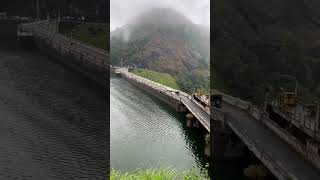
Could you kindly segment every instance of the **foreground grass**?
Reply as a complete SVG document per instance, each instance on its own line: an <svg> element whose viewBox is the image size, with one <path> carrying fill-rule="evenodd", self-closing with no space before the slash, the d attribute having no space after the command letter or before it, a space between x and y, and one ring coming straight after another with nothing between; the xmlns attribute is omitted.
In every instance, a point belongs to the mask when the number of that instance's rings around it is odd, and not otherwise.
<svg viewBox="0 0 320 180"><path fill-rule="evenodd" d="M144 170L138 169L134 171L128 172L123 173L114 169L111 171L110 180L207 180L211 179L206 175L202 175L207 173L205 172L198 171L194 169L190 171L184 171L182 172L177 170L173 168L167 168L169 167L165 168L153 169L148 169Z"/></svg>
<svg viewBox="0 0 320 180"><path fill-rule="evenodd" d="M167 73L160 73L155 71L142 69L134 69L132 72L132 73L150 80L166 86L176 89L180 90L180 89L174 77Z"/></svg>

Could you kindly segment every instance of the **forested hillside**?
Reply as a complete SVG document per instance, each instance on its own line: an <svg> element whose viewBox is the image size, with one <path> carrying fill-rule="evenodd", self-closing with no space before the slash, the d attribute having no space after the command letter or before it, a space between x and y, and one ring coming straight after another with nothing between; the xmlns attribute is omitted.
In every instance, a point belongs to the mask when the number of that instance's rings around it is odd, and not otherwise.
<svg viewBox="0 0 320 180"><path fill-rule="evenodd" d="M211 44L213 55L212 72L215 72L219 78L218 83L211 83L212 87L222 89L236 96L259 103L263 101L266 88L277 90L282 86L287 90L293 90L294 86L294 78L298 79L299 90L306 100L311 100L320 96L320 1L314 0L240 0L215 0L213 6L212 14L214 24Z"/></svg>
<svg viewBox="0 0 320 180"><path fill-rule="evenodd" d="M200 89L209 90L209 69L210 55L209 50L210 44L210 40L209 28L198 26L181 14L171 9L160 8L156 8L141 14L126 25L111 32L111 63L117 65L121 65L121 59L124 65L133 65L141 68L145 68L160 72L171 74L176 80L180 88L185 91L190 92Z"/></svg>

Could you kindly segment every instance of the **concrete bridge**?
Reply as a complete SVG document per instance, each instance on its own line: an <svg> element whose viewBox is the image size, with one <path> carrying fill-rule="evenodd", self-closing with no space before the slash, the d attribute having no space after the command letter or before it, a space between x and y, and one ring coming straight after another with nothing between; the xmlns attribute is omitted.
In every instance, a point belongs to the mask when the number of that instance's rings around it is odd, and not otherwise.
<svg viewBox="0 0 320 180"><path fill-rule="evenodd" d="M223 95L223 101L222 108L211 107L211 111L206 110L201 104L192 99L190 95L164 86L133 74L129 72L127 68L117 68L116 71L131 82L154 94L177 109L181 111L181 107L185 107L187 111L191 112L197 120L210 134L211 144L211 156L217 160L222 159L232 159L240 156L244 156L244 151L248 149L267 167L274 176L281 180L316 180L320 179L320 172L312 162L308 161L307 157L297 151L295 146L297 142L293 143L292 139L285 130L282 129L268 117L268 114L262 109L255 107L249 103L217 91L213 93L219 93ZM232 143L232 135L236 136L239 140ZM211 125L211 134L210 131L210 123Z"/></svg>
<svg viewBox="0 0 320 180"><path fill-rule="evenodd" d="M86 76L104 87L108 87L109 85L106 80L108 74L107 72L109 68L109 54L105 50L90 46L77 40L69 38L59 33L59 22L55 20L46 20L42 21L39 21L28 23L18 25L17 32L17 36L20 41L31 41L35 43L38 48L61 62L66 65L72 68L81 72Z"/></svg>
<svg viewBox="0 0 320 180"><path fill-rule="evenodd" d="M243 146L236 146L243 143L279 180L313 180L320 179L320 161L318 152L310 151L316 148L311 149L304 146L285 129L281 128L278 124L269 117L269 113L263 108L254 107L252 104L216 91L215 93L219 93L223 95L223 100L222 109L211 107L212 131L210 138L214 141L211 145L211 155L217 159L222 159L231 158L236 155L229 152L232 151L238 151L237 155L244 155L239 152L243 152ZM239 140L232 144L230 138L231 134L235 134Z"/></svg>
<svg viewBox="0 0 320 180"><path fill-rule="evenodd" d="M271 172L279 179L302 179L315 180L320 178L320 174L318 170L293 148L273 131L281 131L272 126L271 121L264 117L259 118L261 119L256 119L246 112L234 106L227 103L223 103L222 111L225 115L223 121L239 138ZM213 130L212 136L213 142L217 141L222 142L216 138L219 138L219 127L212 127L218 131ZM218 155L219 151L214 149L221 149L223 143L213 145L213 156ZM269 123L273 130L269 129L265 124ZM267 122L260 122L265 121Z"/></svg>
<svg viewBox="0 0 320 180"><path fill-rule="evenodd" d="M175 89L170 88L160 84L136 75L129 72L127 68L121 68L115 67L117 73L121 74L121 76L125 78L129 81L137 85L151 93L157 96L157 97L173 107L180 112L184 112L188 111L194 115L196 121L195 124L200 123L209 134L210 132L210 110L205 107L192 98L189 94L183 92Z"/></svg>

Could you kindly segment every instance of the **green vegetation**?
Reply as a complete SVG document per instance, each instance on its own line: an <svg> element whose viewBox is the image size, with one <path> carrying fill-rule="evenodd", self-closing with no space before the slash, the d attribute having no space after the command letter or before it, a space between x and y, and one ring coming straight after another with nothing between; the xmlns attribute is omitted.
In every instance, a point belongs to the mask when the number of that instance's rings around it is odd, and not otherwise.
<svg viewBox="0 0 320 180"><path fill-rule="evenodd" d="M178 84L182 91L189 93L192 93L198 90L203 90L205 94L209 94L210 79L209 72L210 71L198 71L200 72L184 73L177 73L179 74L175 76L175 78Z"/></svg>
<svg viewBox="0 0 320 180"><path fill-rule="evenodd" d="M66 25L62 26L62 33L69 37L72 35L72 38L76 39L89 45L90 45L103 49L108 50L109 48L108 36L109 34L108 29L106 24L80 23L82 24L72 25Z"/></svg>
<svg viewBox="0 0 320 180"><path fill-rule="evenodd" d="M320 58L319 47L316 38L320 31L320 26L316 23L310 23L310 19L315 17L310 9L312 6L320 7L319 1L312 1L308 0L309 4L308 9L305 3L306 1L299 1L295 0L287 10L284 4L285 0L279 0L277 5L264 2L257 3L249 1L241 3L234 1L226 0L216 5L217 12L214 20L215 24L212 36L214 39L212 50L214 60L211 67L211 71L217 75L216 82L211 83L212 87L226 91L233 95L259 104L264 101L264 93L267 88L274 92L279 90L281 86L287 91L294 91L294 80L282 77L288 76L295 77L298 82L298 91L301 93L305 100L309 102L320 96ZM275 15L278 13L271 11L269 12L265 9L277 9L281 9L281 15ZM309 35L309 29L313 29L313 33ZM284 7L279 8L280 3ZM260 12L258 16L255 12Z"/></svg>
<svg viewBox="0 0 320 180"><path fill-rule="evenodd" d="M113 169L111 172L110 180L207 180L211 179L207 176L209 175L203 175L208 173L206 172L202 172L198 170L194 170L186 171L182 172L172 168L168 168L150 169L146 169L144 170L138 169L134 171L128 172L123 173L119 171Z"/></svg>
<svg viewBox="0 0 320 180"><path fill-rule="evenodd" d="M151 70L140 69L136 69L131 72L133 73L140 76L153 81L169 87L187 92L191 93L197 91L198 89L200 90L204 90L205 93L208 93L208 91L210 83L210 77L204 75L209 73L207 72L199 72L190 74L180 73L175 76L172 75L168 73L162 73Z"/></svg>
<svg viewBox="0 0 320 180"><path fill-rule="evenodd" d="M142 69L134 69L132 72L132 73L145 78L161 84L175 89L180 89L176 81L170 74L166 73L160 73L155 71Z"/></svg>
<svg viewBox="0 0 320 180"><path fill-rule="evenodd" d="M264 94L267 87L274 92L279 90L281 86L287 91L294 91L294 81L283 77L288 76L295 77L298 81L298 90L303 95L305 100L310 101L320 95L319 76L320 70L320 58L311 55L304 51L300 43L296 40L282 37L284 40L278 44L271 46L266 45L262 42L255 47L249 47L244 44L237 43L233 40L223 37L215 44L220 44L221 45L213 47L215 52L214 57L215 60L211 69L224 79L225 90L230 91L233 95L258 103L262 103L264 100ZM216 84L212 84L212 88L221 88Z"/></svg>

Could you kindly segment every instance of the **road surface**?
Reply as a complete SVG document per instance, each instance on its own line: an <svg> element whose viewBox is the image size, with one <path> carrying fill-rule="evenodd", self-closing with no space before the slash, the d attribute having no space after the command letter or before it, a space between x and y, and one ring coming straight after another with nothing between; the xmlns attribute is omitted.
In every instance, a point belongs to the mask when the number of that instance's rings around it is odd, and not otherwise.
<svg viewBox="0 0 320 180"><path fill-rule="evenodd" d="M222 111L229 114L225 117L228 123L235 124L239 121L238 127L245 131L248 136L254 141L260 144L265 153L278 164L280 164L284 167L291 173L300 180L320 180L320 172L310 163L305 160L303 156L298 153L279 137L244 111L237 108L227 103L223 103Z"/></svg>

